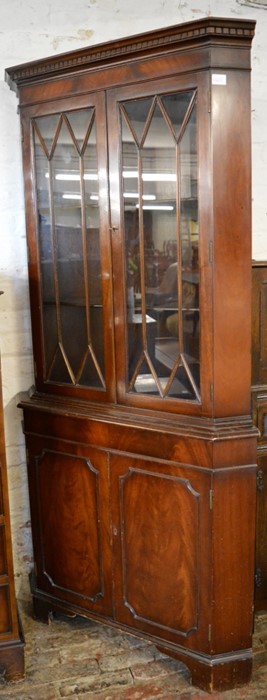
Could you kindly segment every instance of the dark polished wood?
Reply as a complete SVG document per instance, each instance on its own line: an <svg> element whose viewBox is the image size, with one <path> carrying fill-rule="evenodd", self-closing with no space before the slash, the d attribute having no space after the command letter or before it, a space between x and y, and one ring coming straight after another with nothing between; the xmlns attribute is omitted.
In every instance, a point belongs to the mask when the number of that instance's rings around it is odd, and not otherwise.
<svg viewBox="0 0 267 700"><path fill-rule="evenodd" d="M267 321L267 261L253 261L252 266L252 413L254 422L259 431L257 449L257 495L256 528L255 577L255 610L267 609L267 518L267 404L267 339L266 335Z"/></svg>
<svg viewBox="0 0 267 700"><path fill-rule="evenodd" d="M24 676L24 641L18 618L15 589L12 548L7 473L5 448L4 421L2 397L2 383L1 364L0 367L0 594L0 666L1 672L8 681L17 680Z"/></svg>
<svg viewBox="0 0 267 700"><path fill-rule="evenodd" d="M241 514L255 510L255 469L254 462L256 435L249 418L238 419L233 430L233 419L210 421L179 416L171 422L163 415L150 417L137 410L130 416L128 409L121 409L116 416L114 407L96 411L94 406L76 404L35 394L31 402L26 395L21 400L25 422L36 575L31 581L35 614L44 618L55 610L87 615L151 639L166 652L188 664L195 684L208 689L229 687L234 682L245 682L251 671L251 635L253 596L254 547L254 522ZM246 567L235 568L238 557L247 563ZM87 563L95 561L88 578ZM106 496L109 483L111 500ZM68 559L62 567L61 556ZM226 527L226 512L230 527Z"/></svg>
<svg viewBox="0 0 267 700"><path fill-rule="evenodd" d="M253 261L252 264L252 386L259 386L267 385L267 326L266 322L267 316L267 265L266 261Z"/></svg>
<svg viewBox="0 0 267 700"><path fill-rule="evenodd" d="M247 282L251 265L250 114L250 49L255 22L216 18L205 19L7 69L7 81L18 90L22 127L30 290L36 385L28 395L21 397L27 453L35 568L31 581L35 615L43 619L55 610L86 615L148 638L167 653L189 665L194 683L209 691L231 688L250 679L252 654L257 432L251 420L251 290ZM175 169L170 210L177 208L176 229L161 239L165 221L142 215L142 196L147 193L142 168L144 153L151 159L159 144L154 173L168 173L175 150ZM59 180L80 164L80 219L75 218L74 206L65 216L75 224L65 225ZM139 212L124 205L122 182L124 165L133 179L139 174ZM99 220L87 223L87 181L98 182ZM175 297L160 297L167 270L177 264ZM92 167L84 168L91 134L89 165L98 158L98 180ZM158 124L163 124L164 140L156 143ZM162 197L170 203L170 187L161 186ZM101 276L101 296L95 299L95 286ZM63 160L66 153L74 159L72 168ZM191 285L191 301L185 295L185 283ZM87 260L93 255L98 276ZM190 256L184 261L186 239ZM134 315L127 297L135 301Z"/></svg>

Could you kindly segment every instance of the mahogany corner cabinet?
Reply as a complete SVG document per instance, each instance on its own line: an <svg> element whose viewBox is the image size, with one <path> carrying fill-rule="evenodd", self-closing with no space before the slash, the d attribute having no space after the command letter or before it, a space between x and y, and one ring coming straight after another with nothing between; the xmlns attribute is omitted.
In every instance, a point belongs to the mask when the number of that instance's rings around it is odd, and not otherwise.
<svg viewBox="0 0 267 700"><path fill-rule="evenodd" d="M31 581L35 615L43 618L54 611L87 616L152 640L157 647L188 665L193 683L208 690L230 688L251 678L252 654L257 434L250 415L251 331L251 222L250 49L256 23L250 20L207 18L75 51L7 69L6 75L10 86L18 91L21 117L35 381L35 388L19 402L24 414L35 566Z"/></svg>
<svg viewBox="0 0 267 700"><path fill-rule="evenodd" d="M11 535L10 510L9 504L8 481L6 458L3 402L2 393L2 380L1 357L0 360L0 672L2 680L11 681L16 681L24 677L24 640L17 609Z"/></svg>

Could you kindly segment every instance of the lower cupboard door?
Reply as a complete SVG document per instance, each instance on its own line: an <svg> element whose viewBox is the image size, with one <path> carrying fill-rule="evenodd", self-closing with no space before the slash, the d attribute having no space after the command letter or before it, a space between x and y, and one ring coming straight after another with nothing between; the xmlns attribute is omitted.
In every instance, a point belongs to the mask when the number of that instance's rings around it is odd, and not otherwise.
<svg viewBox="0 0 267 700"><path fill-rule="evenodd" d="M79 454L75 454L75 446L71 446L69 450L57 443L56 450L51 443L28 439L29 461L28 465L34 553L37 588L56 600L60 599L68 604L99 613L112 614L112 604L110 526L108 488L108 467L106 455L93 449L79 450Z"/></svg>
<svg viewBox="0 0 267 700"><path fill-rule="evenodd" d="M113 514L113 547L115 562L116 608L116 620L157 637L176 643L193 647L201 640L204 648L208 641L208 630L210 595L210 538L211 518L209 501L210 487L210 475L202 471L168 463L119 456L112 458L111 467Z"/></svg>

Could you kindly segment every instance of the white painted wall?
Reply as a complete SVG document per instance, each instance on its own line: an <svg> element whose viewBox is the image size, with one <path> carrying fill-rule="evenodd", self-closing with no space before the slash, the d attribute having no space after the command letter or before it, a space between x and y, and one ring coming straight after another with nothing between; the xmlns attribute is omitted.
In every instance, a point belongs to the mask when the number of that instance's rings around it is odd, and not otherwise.
<svg viewBox="0 0 267 700"><path fill-rule="evenodd" d="M267 0L259 0L255 4L239 0L124 0L76 0L73 5L62 0L39 0L29 3L24 0L2 0L0 10L0 235L1 245L0 268L0 289L5 292L0 301L0 343L2 355L2 364L6 438L14 559L17 591L20 596L28 594L28 573L31 567L32 548L25 462L24 439L21 428L21 414L17 406L19 392L27 390L33 381L29 308L27 280L27 268L19 121L16 96L4 82L4 69L10 66L73 49L209 15L258 20L252 54L252 89L253 229L253 258L267 260L267 11Z"/></svg>

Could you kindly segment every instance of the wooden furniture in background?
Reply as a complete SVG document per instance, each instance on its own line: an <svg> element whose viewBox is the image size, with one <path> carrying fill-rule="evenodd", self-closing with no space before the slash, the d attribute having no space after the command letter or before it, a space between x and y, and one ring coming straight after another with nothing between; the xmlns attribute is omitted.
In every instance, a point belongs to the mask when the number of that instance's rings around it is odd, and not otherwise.
<svg viewBox="0 0 267 700"><path fill-rule="evenodd" d="M4 675L7 680L16 680L24 676L24 643L18 619L15 590L12 551L8 488L6 460L4 426L4 418L2 398L1 363L0 364L0 672Z"/></svg>
<svg viewBox="0 0 267 700"><path fill-rule="evenodd" d="M253 261L252 266L252 412L254 424L258 427L259 433L257 451L257 461L258 465L257 476L257 500L256 533L255 580L255 610L267 609L267 487L267 364L267 263L263 261Z"/></svg>
<svg viewBox="0 0 267 700"><path fill-rule="evenodd" d="M250 49L255 27L251 20L209 18L7 69L7 81L18 90L22 125L30 288L36 387L19 402L24 411L35 566L31 584L35 614L46 619L51 610L82 614L151 639L161 649L189 665L194 683L209 690L230 688L251 678L254 574L256 450L257 435L250 416L251 362L251 291L247 281L251 270L250 107ZM168 289L162 279L169 266L173 283Z"/></svg>

